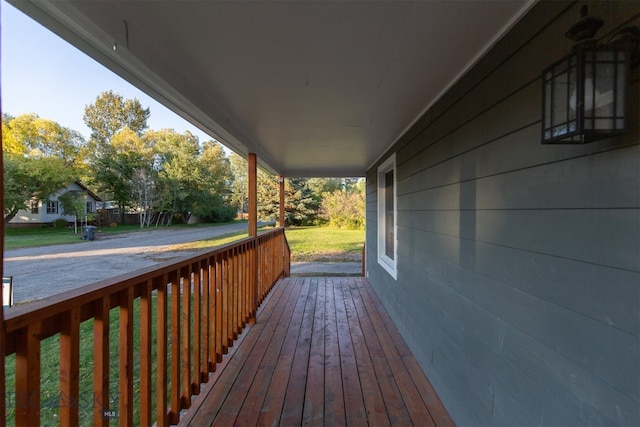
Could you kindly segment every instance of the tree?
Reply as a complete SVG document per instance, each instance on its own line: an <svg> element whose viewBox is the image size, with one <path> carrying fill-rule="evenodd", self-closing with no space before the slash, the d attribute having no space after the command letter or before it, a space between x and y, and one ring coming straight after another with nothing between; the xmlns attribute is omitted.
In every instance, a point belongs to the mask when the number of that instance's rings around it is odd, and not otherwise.
<svg viewBox="0 0 640 427"><path fill-rule="evenodd" d="M3 153L23 155L27 153L26 147L17 134L13 132L9 126L9 123L14 120L14 117L8 114L4 113L2 116L2 149Z"/></svg>
<svg viewBox="0 0 640 427"><path fill-rule="evenodd" d="M312 224L316 219L319 202L313 198L312 192L308 185L308 180L305 178L293 178L285 180L285 220L292 225L305 225Z"/></svg>
<svg viewBox="0 0 640 427"><path fill-rule="evenodd" d="M364 193L359 191L352 191L338 190L331 193L325 193L322 202L320 209L320 217L328 221L329 225L333 227L355 230L364 228L365 220L364 212L365 206Z"/></svg>
<svg viewBox="0 0 640 427"><path fill-rule="evenodd" d="M331 193L337 190L342 189L342 178L311 178L306 182L309 188L312 192L314 199L321 201L324 193Z"/></svg>
<svg viewBox="0 0 640 427"><path fill-rule="evenodd" d="M225 222L234 218L237 210L229 204L233 176L229 160L226 156L221 145L213 141L208 141L203 144L202 152L198 160L198 165L202 179L200 188L195 198L195 202L193 212L199 217L205 220L213 222Z"/></svg>
<svg viewBox="0 0 640 427"><path fill-rule="evenodd" d="M121 222L124 222L125 207L135 205L136 200L132 184L134 171L143 168L150 168L153 164L154 149L147 140L140 137L126 126L125 128L113 135L109 144L104 147L103 155L94 159L92 166L94 181L102 193L106 193L120 207Z"/></svg>
<svg viewBox="0 0 640 427"><path fill-rule="evenodd" d="M67 167L61 159L53 157L36 159L8 153L3 153L4 157L4 223L7 224L13 219L20 209L26 209L32 200L46 200L49 195L67 186L78 178L75 170Z"/></svg>
<svg viewBox="0 0 640 427"><path fill-rule="evenodd" d="M4 192L4 223L9 223L20 209L26 209L32 200L45 200L51 194L65 187L79 178L79 152L83 141L78 133L65 128L50 120L39 118L35 113L14 118L8 115L3 116L3 126Z"/></svg>
<svg viewBox="0 0 640 427"><path fill-rule="evenodd" d="M148 227L150 225L152 217L152 213L155 206L156 191L155 190L156 183L155 172L149 168L140 167L133 170L132 177L132 188L138 211L140 228Z"/></svg>
<svg viewBox="0 0 640 427"><path fill-rule="evenodd" d="M92 104L85 106L83 120L91 131L90 140L91 148L97 151L96 155L99 155L104 146L109 143L114 135L126 127L139 136L141 136L148 127L147 121L150 115L150 111L147 107L145 110L137 99L124 99L121 95L117 94L112 91L106 91L97 96L95 102Z"/></svg>
<svg viewBox="0 0 640 427"><path fill-rule="evenodd" d="M230 186L233 180L229 162L221 145L214 141L207 141L201 146L197 137L189 132L180 134L171 129L164 129L159 131L148 131L145 136L155 147L154 165L158 172L158 187L157 191L160 196L158 207L161 216L170 224L174 216L181 217L186 224L193 215L208 221L226 221L235 217L235 209L229 208L227 204Z"/></svg>
<svg viewBox="0 0 640 427"><path fill-rule="evenodd" d="M64 214L74 215L74 232L77 233L77 226L78 218L84 213L86 204L86 193L79 191L68 191L57 197L62 206L62 210L66 213Z"/></svg>
<svg viewBox="0 0 640 427"><path fill-rule="evenodd" d="M91 180L102 194L104 199L110 199L116 202L120 209L121 221L123 221L126 206L133 202L132 176L135 169L141 167L141 163L151 160L150 151L143 140L142 135L148 126L147 121L150 115L149 109L143 108L137 99L126 99L112 91L100 93L93 104L85 106L83 120L92 132L88 144L87 155L92 176Z"/></svg>
<svg viewBox="0 0 640 427"><path fill-rule="evenodd" d="M7 132L6 137L3 131L3 146L7 145L7 151L27 155L32 158L55 157L62 159L68 165L78 165L82 159L80 154L85 142L79 132L64 127L52 120L41 118L35 113L19 115L12 119L9 115L7 121L3 125L3 130Z"/></svg>
<svg viewBox="0 0 640 427"><path fill-rule="evenodd" d="M206 188L210 190L225 196L230 193L230 188L233 178L230 162L225 153L221 144L214 141L208 141L203 144L202 152L199 158L199 165L201 169Z"/></svg>
<svg viewBox="0 0 640 427"><path fill-rule="evenodd" d="M187 223L193 211L193 209L202 180L202 171L198 164L198 159L200 154L199 139L188 131L181 135L172 129L164 129L159 131L149 131L144 137L155 146L156 154L155 161L158 172L160 201L159 208L166 219L166 224L170 225L175 214L179 213Z"/></svg>
<svg viewBox="0 0 640 427"><path fill-rule="evenodd" d="M317 204L313 199L310 191L306 184L306 179L298 178L294 179L285 179L285 223L292 225L304 225L312 222L315 217ZM257 180L258 204L258 216L265 220L274 220L278 218L279 214L280 195L279 188L279 178L259 170Z"/></svg>
<svg viewBox="0 0 640 427"><path fill-rule="evenodd" d="M243 213L248 211L248 164L246 160L239 155L232 152L229 157L230 168L232 173L231 192L229 199L230 204L235 207L236 210Z"/></svg>

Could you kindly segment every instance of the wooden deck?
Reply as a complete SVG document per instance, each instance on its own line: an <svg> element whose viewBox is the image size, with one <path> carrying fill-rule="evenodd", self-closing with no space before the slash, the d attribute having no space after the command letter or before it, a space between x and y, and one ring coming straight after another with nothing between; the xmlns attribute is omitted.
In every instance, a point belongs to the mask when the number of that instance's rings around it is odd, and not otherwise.
<svg viewBox="0 0 640 427"><path fill-rule="evenodd" d="M245 331L201 394L196 397L191 408L182 418L181 425L260 426L333 425L365 426L406 425L452 425L454 424L365 278L287 278L277 283L259 311L256 324Z"/></svg>

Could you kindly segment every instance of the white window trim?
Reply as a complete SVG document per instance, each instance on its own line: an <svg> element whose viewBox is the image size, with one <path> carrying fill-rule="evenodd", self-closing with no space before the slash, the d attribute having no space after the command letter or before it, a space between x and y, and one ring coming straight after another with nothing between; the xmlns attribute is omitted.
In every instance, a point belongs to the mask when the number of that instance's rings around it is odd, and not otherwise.
<svg viewBox="0 0 640 427"><path fill-rule="evenodd" d="M377 213L378 219L377 228L378 246L377 255L378 263L395 279L397 279L397 250L398 246L397 229L397 188L396 157L394 153L377 168L377 188L378 208ZM393 187L394 209L393 216L394 220L393 229L394 243L393 241L394 255L392 260L385 252L386 241L385 226L385 206L386 208L385 176L389 171L393 171Z"/></svg>
<svg viewBox="0 0 640 427"><path fill-rule="evenodd" d="M46 214L50 215L54 215L59 214L60 211L59 202L55 200L51 201L47 201L46 208Z"/></svg>

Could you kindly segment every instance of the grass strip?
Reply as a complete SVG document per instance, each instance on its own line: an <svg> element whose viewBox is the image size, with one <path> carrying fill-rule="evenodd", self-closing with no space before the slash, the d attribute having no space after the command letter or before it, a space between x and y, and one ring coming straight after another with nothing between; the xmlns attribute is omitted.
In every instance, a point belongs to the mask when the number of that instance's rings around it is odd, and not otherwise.
<svg viewBox="0 0 640 427"><path fill-rule="evenodd" d="M5 228L5 249L17 249L31 247L46 246L60 244L72 244L87 243L80 238L83 234L83 230L80 226L76 234L72 228ZM116 227L109 227L107 226L98 228L98 235L111 235L144 231L150 231L167 229L212 227L232 224L247 221L231 221L233 222L210 224L195 224L191 225L179 224L168 227L155 227L142 229L137 225L120 225Z"/></svg>

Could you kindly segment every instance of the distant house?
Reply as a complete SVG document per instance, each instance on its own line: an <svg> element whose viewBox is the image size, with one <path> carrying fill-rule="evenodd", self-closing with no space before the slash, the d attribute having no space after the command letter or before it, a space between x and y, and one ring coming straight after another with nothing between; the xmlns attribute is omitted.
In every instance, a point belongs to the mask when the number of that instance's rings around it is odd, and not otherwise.
<svg viewBox="0 0 640 427"><path fill-rule="evenodd" d="M58 198L69 191L85 194L85 214L91 214L96 213L97 207L97 203L102 201L99 197L80 182L76 181L65 188L51 194L47 200L41 200L35 199L31 200L28 209L19 210L15 217L8 223L15 226L28 225L34 225L51 223L60 218L63 218L72 223L76 218L71 214L65 214L61 203Z"/></svg>

